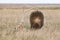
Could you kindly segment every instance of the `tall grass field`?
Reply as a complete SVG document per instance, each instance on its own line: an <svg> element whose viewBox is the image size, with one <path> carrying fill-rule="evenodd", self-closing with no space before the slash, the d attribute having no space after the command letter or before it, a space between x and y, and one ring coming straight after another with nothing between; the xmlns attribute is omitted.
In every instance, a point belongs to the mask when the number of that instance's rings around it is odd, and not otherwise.
<svg viewBox="0 0 60 40"><path fill-rule="evenodd" d="M55 9L51 8L39 8L35 7L37 8L13 8L15 9L11 8L0 8L0 40L60 40L60 8L56 9L58 8ZM33 11L37 11L35 10L41 11L43 13L44 17L44 24L42 28L40 29L35 30L31 29L30 28L30 15ZM20 28L21 29L18 28L21 23L24 27L22 29Z"/></svg>

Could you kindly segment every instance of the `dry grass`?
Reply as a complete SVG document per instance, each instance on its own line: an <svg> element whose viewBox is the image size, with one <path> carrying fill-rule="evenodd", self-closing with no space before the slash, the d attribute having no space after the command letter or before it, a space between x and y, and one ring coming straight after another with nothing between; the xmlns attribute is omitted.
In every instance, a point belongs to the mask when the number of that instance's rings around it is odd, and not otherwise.
<svg viewBox="0 0 60 40"><path fill-rule="evenodd" d="M21 9L0 9L0 40L60 40L60 9L55 10L57 9L53 10L55 9L47 9L43 10L39 9L38 10L43 12L44 16L44 25L41 29L35 30L31 30L30 27L29 16L31 12L37 10L35 9L23 9L25 10ZM17 28L20 24L21 22L24 26L22 31L21 29L21 31L16 29L16 26Z"/></svg>

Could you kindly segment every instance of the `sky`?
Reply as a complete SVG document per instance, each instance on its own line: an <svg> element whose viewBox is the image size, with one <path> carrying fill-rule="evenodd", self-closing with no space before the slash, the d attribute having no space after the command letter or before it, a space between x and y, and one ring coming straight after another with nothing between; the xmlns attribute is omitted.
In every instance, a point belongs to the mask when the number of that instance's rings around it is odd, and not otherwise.
<svg viewBox="0 0 60 40"><path fill-rule="evenodd" d="M9 4L60 4L60 0L0 0L0 4L6 4L4 3Z"/></svg>

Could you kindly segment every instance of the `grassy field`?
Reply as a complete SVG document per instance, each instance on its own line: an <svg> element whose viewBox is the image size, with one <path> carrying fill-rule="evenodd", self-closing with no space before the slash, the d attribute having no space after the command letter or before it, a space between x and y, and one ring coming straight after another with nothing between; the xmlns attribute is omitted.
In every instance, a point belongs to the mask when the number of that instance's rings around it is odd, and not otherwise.
<svg viewBox="0 0 60 40"><path fill-rule="evenodd" d="M24 8L18 9L7 9L3 8L5 9L0 9L0 40L60 40L60 9L37 9L42 12L44 16L44 25L41 29L35 30L31 30L30 27L30 20L29 20L31 12L38 10L36 9L29 8L27 9L22 9ZM22 30L18 30L16 29L21 23L25 26L24 27Z"/></svg>

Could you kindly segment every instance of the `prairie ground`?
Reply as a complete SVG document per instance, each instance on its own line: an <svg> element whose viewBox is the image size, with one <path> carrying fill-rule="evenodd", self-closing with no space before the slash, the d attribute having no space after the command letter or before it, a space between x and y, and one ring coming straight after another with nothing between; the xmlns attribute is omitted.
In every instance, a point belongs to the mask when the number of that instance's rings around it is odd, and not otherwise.
<svg viewBox="0 0 60 40"><path fill-rule="evenodd" d="M20 8L22 9L0 9L0 40L60 40L60 9L38 9L39 11L41 11L43 13L44 17L44 25L41 29L35 30L31 30L30 27L30 16L31 12L36 11L37 9L33 9L31 8L26 9ZM16 28L21 24L25 25L24 26L23 30L16 30Z"/></svg>

